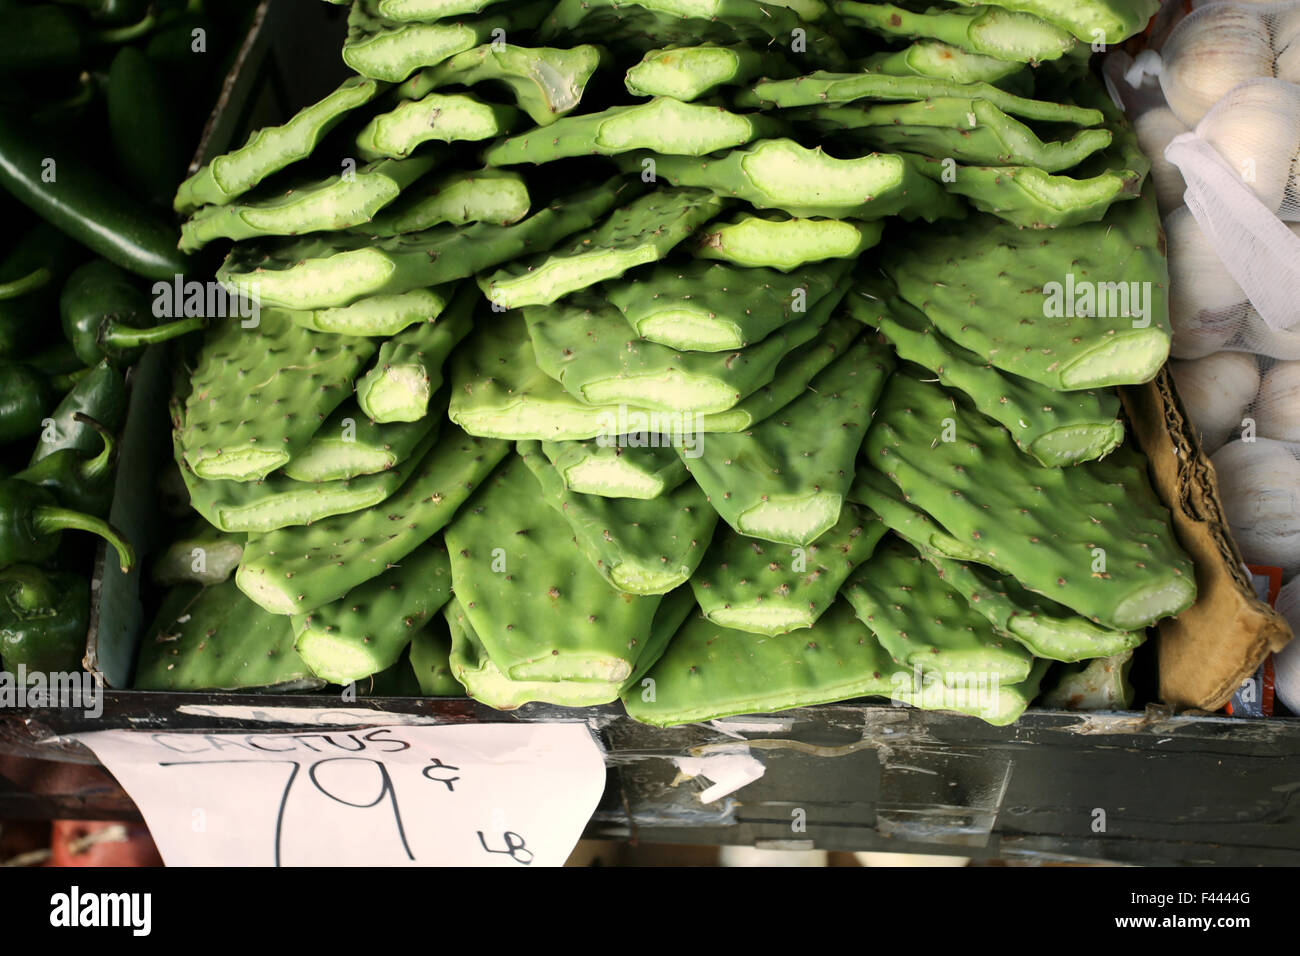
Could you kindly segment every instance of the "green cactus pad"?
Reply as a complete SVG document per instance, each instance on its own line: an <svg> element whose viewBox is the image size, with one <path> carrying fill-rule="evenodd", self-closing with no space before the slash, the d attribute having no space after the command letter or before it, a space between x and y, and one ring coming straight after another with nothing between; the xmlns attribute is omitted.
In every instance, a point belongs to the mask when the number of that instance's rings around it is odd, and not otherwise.
<svg viewBox="0 0 1300 956"><path fill-rule="evenodd" d="M907 219L960 217L964 211L941 188L922 175L904 157L887 154L873 154L853 159L838 159L817 149L808 149L789 139L767 139L749 148L733 150L715 159L631 153L616 158L624 171L647 174L653 162L654 175L677 187L704 187L723 197L738 199L760 209L779 209L793 216L874 219L897 214Z"/></svg>
<svg viewBox="0 0 1300 956"><path fill-rule="evenodd" d="M452 643L446 622L442 615L435 615L433 620L412 637L409 654L410 666L418 683L421 695L427 697L462 697L466 691L453 674L449 661Z"/></svg>
<svg viewBox="0 0 1300 956"><path fill-rule="evenodd" d="M848 104L860 99L891 101L921 101L937 97L958 97L985 100L1007 114L1031 121L1069 124L1085 128L1100 125L1106 117L1101 109L1023 97L983 82L965 84L934 78L886 75L882 73L838 73L818 71L808 75L786 80L763 80L754 85L751 96L738 97L738 105L767 104L783 108Z"/></svg>
<svg viewBox="0 0 1300 956"><path fill-rule="evenodd" d="M996 216L1019 228L1052 229L1096 222L1104 217L1114 204L1137 198L1146 173L1131 168L1105 169L1095 175L1085 175L1084 167L1072 171L1073 175L1054 175L1032 166L945 166L942 161L929 159L918 154L908 154L916 167L954 194L966 197L976 209Z"/></svg>
<svg viewBox="0 0 1300 956"><path fill-rule="evenodd" d="M716 625L771 636L812 626L833 603L838 591L857 565L869 558L886 528L879 518L860 508L845 506L836 525L807 548L773 544L725 530L717 535L690 583L702 613Z"/></svg>
<svg viewBox="0 0 1300 956"><path fill-rule="evenodd" d="M368 160L405 158L423 143L436 141L444 143L478 141L503 135L519 123L519 111L512 107L485 102L469 94L440 94L434 93L417 100L403 101L392 110L374 117L357 136L356 143L360 156Z"/></svg>
<svg viewBox="0 0 1300 956"><path fill-rule="evenodd" d="M504 226L521 220L530 210L530 195L523 179L517 172L493 169L457 172L433 179L410 190L397 202L377 216L364 230L367 235L383 237L422 230L445 224L460 225L481 222Z"/></svg>
<svg viewBox="0 0 1300 956"><path fill-rule="evenodd" d="M502 32L531 30L539 24L551 7L547 1L511 4L509 12L431 22L398 23L384 19L375 0L355 0L349 14L347 37L343 45L342 56L348 66L361 75L391 82L401 82L418 69L435 66L453 56L495 39Z"/></svg>
<svg viewBox="0 0 1300 956"><path fill-rule="evenodd" d="M481 303L472 285L465 283L444 313L435 320L414 325L383 344L374 365L356 384L357 402L364 413L377 423L418 422L429 413L431 399L443 384L443 366L451 352L473 327L473 312Z"/></svg>
<svg viewBox="0 0 1300 956"><path fill-rule="evenodd" d="M913 153L929 157L949 157L958 162L976 165L1032 166L1050 174L1071 168L1111 144L1112 132L1102 128L1081 129L1066 139L1044 141L1029 127L986 100L954 97L935 97L919 102L881 104L870 102L807 108L794 111L793 118L811 121L812 126L824 134L848 132L853 139L881 149Z"/></svg>
<svg viewBox="0 0 1300 956"><path fill-rule="evenodd" d="M808 263L832 259L854 259L880 241L884 224L883 220L863 221L791 218L780 214L764 214L740 213L729 222L715 221L698 232L693 251L698 258L723 260L749 268L768 267L788 272Z"/></svg>
<svg viewBox="0 0 1300 956"><path fill-rule="evenodd" d="M468 696L498 710L514 710L528 702L541 702L573 707L597 706L617 699L623 682L592 680L512 680L503 673L492 660L475 631L465 609L454 599L443 612L451 637L450 668L455 679L463 685Z"/></svg>
<svg viewBox="0 0 1300 956"><path fill-rule="evenodd" d="M313 183L290 189L268 199L256 199L198 209L182 226L179 249L191 253L216 239L242 240L266 236L288 236L325 230L337 230L369 222L379 210L394 200L400 192L433 167L436 158L430 155L400 160L384 160L372 163L349 174L331 176Z"/></svg>
<svg viewBox="0 0 1300 956"><path fill-rule="evenodd" d="M539 483L545 501L569 523L575 542L611 586L632 594L664 594L687 582L699 564L712 537L717 517L700 488L688 481L654 499L609 498L570 491L537 442L519 442L517 450Z"/></svg>
<svg viewBox="0 0 1300 956"><path fill-rule="evenodd" d="M670 250L720 211L724 202L704 189L656 190L611 213L598 227L579 234L559 249L511 262L493 274L478 277L479 286L493 303L504 308L549 304L561 297L604 280L618 277L631 268L662 259Z"/></svg>
<svg viewBox="0 0 1300 956"><path fill-rule="evenodd" d="M790 75L792 69L784 56L742 44L726 46L706 43L695 46L684 46L652 50L626 72L625 83L628 92L635 96L667 96L686 102L699 98L724 86L742 85L760 77L781 77Z"/></svg>
<svg viewBox="0 0 1300 956"><path fill-rule="evenodd" d="M998 7L978 6L963 10L946 9L919 13L886 3L864 3L853 0L837 0L833 5L836 12L851 23L865 26L873 31L889 37L937 39L971 53L1022 63L1034 63L1057 59L1072 49L1077 41L1067 31L1035 16Z"/></svg>
<svg viewBox="0 0 1300 956"><path fill-rule="evenodd" d="M437 444L410 469L410 477L381 506L249 538L236 578L241 590L269 612L286 615L306 613L339 598L358 585L384 572L443 528L477 486L510 449L505 443L471 438L444 424Z"/></svg>
<svg viewBox="0 0 1300 956"><path fill-rule="evenodd" d="M1070 468L1039 468L1028 464L1006 430L980 415L961 395L903 369L891 378L863 448L868 462L897 484L908 501L936 519L951 537L931 536L930 545L948 557L976 561L1016 577L1024 585L1111 629L1133 630L1182 611L1194 601L1196 589L1192 565L1174 540L1167 512L1151 488L1141 457L1125 445L1102 461L1087 462ZM954 440L944 440L945 429Z"/></svg>
<svg viewBox="0 0 1300 956"><path fill-rule="evenodd" d="M866 319L888 339L900 357L929 369L945 385L962 391L984 415L1004 426L1021 449L1046 467L1061 467L1106 456L1124 440L1124 427L1118 419L1119 399L1113 390L1055 391L1030 380L998 370L939 332L920 311L895 296L886 303L871 303L854 293L848 299L856 318L869 305L874 315Z"/></svg>
<svg viewBox="0 0 1300 956"><path fill-rule="evenodd" d="M1130 650L1116 656L1096 659L1083 664L1068 665L1060 669L1052 685L1043 695L1040 703L1042 707L1075 711L1126 711L1131 709L1134 690L1128 679L1134 653Z"/></svg>
<svg viewBox="0 0 1300 956"><path fill-rule="evenodd" d="M986 618L972 610L964 598L944 581L936 569L905 542L890 538L847 581L842 594L896 662L908 669L919 668L924 679L939 680L951 687L972 675L989 682L1016 684L1028 677L1034 657L1021 645L993 628Z"/></svg>
<svg viewBox="0 0 1300 956"><path fill-rule="evenodd" d="M157 585L167 587L183 584L206 586L218 584L228 579L238 565L246 538L244 534L231 534L219 531L200 518L196 519L188 530L169 544L162 554L152 560L151 579Z"/></svg>
<svg viewBox="0 0 1300 956"><path fill-rule="evenodd" d="M1020 63L972 53L936 40L920 40L898 51L873 54L864 61L864 65L869 71L898 76L920 76L962 83L996 83L1025 69Z"/></svg>
<svg viewBox="0 0 1300 956"><path fill-rule="evenodd" d="M505 166L526 163L541 164L568 157L591 155L614 155L642 149L673 155L700 156L777 134L781 125L768 115L732 113L719 106L688 103L668 97L658 97L648 102L614 107L596 113L565 117L546 127L530 130L497 143L485 152L485 162L490 166Z"/></svg>
<svg viewBox="0 0 1300 956"><path fill-rule="evenodd" d="M646 644L660 596L630 595L611 587L577 546L565 518L544 503L542 490L523 459L512 455L485 483L446 529L445 537L451 560L454 592L494 664L511 680L622 682L628 678Z"/></svg>
<svg viewBox="0 0 1300 956"><path fill-rule="evenodd" d="M847 62L837 42L825 31L802 20L794 11L772 4L761 4L752 0L578 0L561 0L539 30L542 40L588 40L641 53L674 45L691 46L704 42L730 44L746 40L751 47L765 47L775 52L790 51L799 29L806 47L802 53L816 61L833 65Z"/></svg>
<svg viewBox="0 0 1300 956"><path fill-rule="evenodd" d="M398 88L398 96L416 100L435 89L448 85L472 86L484 82L504 84L514 96L519 107L539 126L546 126L574 109L579 103L587 84L603 57L601 47L581 45L568 49L542 47L533 48L491 43L458 54L438 65L415 74Z"/></svg>
<svg viewBox="0 0 1300 956"><path fill-rule="evenodd" d="M293 649L293 632L288 619L266 613L241 594L232 580L204 588L185 584L168 593L149 631L141 641L133 685L136 690L182 691L212 690L231 691L259 688L274 688L278 691L317 689L323 685Z"/></svg>
<svg viewBox="0 0 1300 956"><path fill-rule="evenodd" d="M826 319L815 307L804 320L781 327L753 346L727 352L683 352L637 338L617 311L597 295L574 296L556 305L523 309L539 368L557 380L576 399L595 405L627 404L686 415L727 411L774 377L779 362L792 350L814 338ZM838 293L822 297L838 301Z"/></svg>
<svg viewBox="0 0 1300 956"><path fill-rule="evenodd" d="M452 357L452 390L449 417L471 434L517 440L569 441L644 432L678 435L685 440L702 433L742 431L783 407L803 392L814 375L845 349L860 327L849 318L830 320L816 338L794 350L777 365L774 379L726 411L702 414L655 411L636 405L589 405L575 397L536 365L535 352L522 316L507 314L499 322L483 324ZM807 321L816 324L824 323L836 297L828 297L817 304Z"/></svg>
<svg viewBox="0 0 1300 956"><path fill-rule="evenodd" d="M215 158L184 181L178 189L174 202L175 211L188 213L205 204L223 205L242 195L270 175L311 154L322 137L350 112L371 101L385 86L372 79L353 76L344 81L336 90L302 110L282 126L261 128L252 134L244 146Z"/></svg>
<svg viewBox="0 0 1300 956"><path fill-rule="evenodd" d="M978 679L952 687L939 680L926 681L917 670L896 683L890 694L893 700L924 710L949 711L977 717L994 726L1005 726L1016 722L1038 695L1042 679L1051 664L1047 660L1035 661L1027 678L1018 684L996 684L991 680L982 682Z"/></svg>
<svg viewBox="0 0 1300 956"><path fill-rule="evenodd" d="M1145 635L1140 631L1118 631L1105 628L1044 597L1025 590L1015 579L998 573L989 568L944 557L931 542L950 538L930 517L906 502L898 488L884 475L868 467L860 467L848 500L865 504L878 514L894 533L903 538L932 563L946 582L964 597L972 609L983 615L996 629L1020 642L1037 657L1070 662L1118 654L1141 644Z"/></svg>
<svg viewBox="0 0 1300 956"><path fill-rule="evenodd" d="M789 354L778 366L772 381L756 390L728 411L695 416L692 421L696 431L702 434L717 432L732 433L741 432L765 420L803 394L815 376L846 351L860 330L852 319L838 316L825 322L818 336ZM828 315L840 295L828 296L818 304L808 321L821 323L823 308Z"/></svg>
<svg viewBox="0 0 1300 956"><path fill-rule="evenodd" d="M244 243L235 246L216 275L227 288L254 287L261 304L297 310L319 310L351 305L364 298L401 294L467 277L529 252L544 251L574 232L590 227L620 200L638 188L623 177L618 177L554 203L512 226L481 223L466 227L451 225L379 240L357 233L333 233L280 243Z"/></svg>
<svg viewBox="0 0 1300 956"><path fill-rule="evenodd" d="M658 265L605 286L606 296L621 312L636 333L644 339L679 350L715 352L738 349L759 342L770 333L793 321L802 320L815 303L835 289L849 270L849 261L833 260L826 264L806 267L789 276L773 270L742 268L702 261Z"/></svg>
<svg viewBox="0 0 1300 956"><path fill-rule="evenodd" d="M659 727L745 714L755 714L869 696L886 696L910 675L895 664L844 600L837 601L811 628L773 637L763 637L718 626L700 615L691 615L645 678L622 694L625 707L632 719Z"/></svg>
<svg viewBox="0 0 1300 956"><path fill-rule="evenodd" d="M603 434L615 434L618 408L587 405L565 391L560 384L537 367L533 345L521 313L511 311L479 326L451 358L452 388L449 417L471 435L518 440L584 440Z"/></svg>
<svg viewBox="0 0 1300 956"><path fill-rule="evenodd" d="M1116 44L1141 31L1159 8L1159 0L1089 0L1082 2L1075 0L953 0L964 5L986 4L1033 15L1063 28L1085 43L1103 42L1107 44Z"/></svg>
<svg viewBox="0 0 1300 956"><path fill-rule="evenodd" d="M882 264L904 299L922 311L942 333L999 368L1059 391L1148 382L1164 363L1169 353L1168 276L1153 192L1138 201L1115 205L1102 221L1042 232L1025 230L978 216L943 232L905 237L882 255ZM1134 291L1146 302L1146 316L1123 316L1125 301L1136 314ZM1083 294L1088 293L1095 316L1076 315Z"/></svg>
<svg viewBox="0 0 1300 956"><path fill-rule="evenodd" d="M369 508L385 500L402 484L410 467L433 443L437 436L430 434L423 439L410 460L388 471L362 475L350 480L326 481L296 481L278 473L256 482L198 478L183 459L179 445L174 439L175 456L193 508L215 527L228 532L266 532L319 521L325 518Z"/></svg>
<svg viewBox="0 0 1300 956"><path fill-rule="evenodd" d="M394 664L413 637L450 598L450 568L444 544L436 537L417 548L399 563L353 589L335 601L291 618L297 653L316 675L330 683L345 684L368 677Z"/></svg>
<svg viewBox="0 0 1300 956"><path fill-rule="evenodd" d="M353 380L377 347L368 339L320 334L304 330L275 309L264 309L255 327L245 328L239 319L226 319L209 328L194 372L178 430L185 460L199 478L251 482L265 477L302 451L331 412L348 397Z"/></svg>
<svg viewBox="0 0 1300 956"><path fill-rule="evenodd" d="M838 523L844 498L853 481L853 462L871 421L872 411L894 364L889 351L874 335L863 335L812 380L806 393L743 434L703 436L699 458L683 458L688 470L709 496L710 503L738 534L799 546L810 544Z"/></svg>
<svg viewBox="0 0 1300 956"><path fill-rule="evenodd" d="M418 322L432 321L446 308L455 287L452 283L433 288L417 289L405 293L373 296L360 299L347 306L306 311L281 310L293 323L309 330L336 334L387 338Z"/></svg>
<svg viewBox="0 0 1300 956"><path fill-rule="evenodd" d="M542 442L542 449L570 491L585 495L650 500L672 491L689 477L685 468L669 443L660 443L660 436L645 433L620 436L603 436L587 441Z"/></svg>
<svg viewBox="0 0 1300 956"><path fill-rule="evenodd" d="M407 460L414 454L422 441L434 431L439 421L431 415L419 421L380 424L370 420L354 401L341 405L321 427L306 448L286 464L282 470L287 477L302 482L341 481L390 469Z"/></svg>

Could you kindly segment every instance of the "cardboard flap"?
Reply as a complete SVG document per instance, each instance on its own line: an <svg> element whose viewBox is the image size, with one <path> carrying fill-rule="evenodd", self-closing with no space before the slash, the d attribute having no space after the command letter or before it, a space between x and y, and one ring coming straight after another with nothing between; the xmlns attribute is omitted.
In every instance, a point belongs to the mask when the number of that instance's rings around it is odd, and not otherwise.
<svg viewBox="0 0 1300 956"><path fill-rule="evenodd" d="M1193 708L1210 711L1220 709L1270 652L1280 650L1292 637L1291 629L1283 617L1258 598L1221 509L1216 475L1177 399L1167 367L1151 383L1119 389L1135 439L1147 457L1153 485L1170 512L1178 541L1195 561L1198 599L1190 610L1156 625L1161 699L1179 709Z"/></svg>

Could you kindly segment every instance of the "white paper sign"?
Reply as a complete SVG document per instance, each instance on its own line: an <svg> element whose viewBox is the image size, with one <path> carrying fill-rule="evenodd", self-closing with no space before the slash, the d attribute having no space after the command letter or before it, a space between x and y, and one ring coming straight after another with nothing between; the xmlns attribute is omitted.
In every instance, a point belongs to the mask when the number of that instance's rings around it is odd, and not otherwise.
<svg viewBox="0 0 1300 956"><path fill-rule="evenodd" d="M115 776L140 809L167 865L390 866L559 866L567 859L596 807L606 782L601 749L584 723L532 725L397 726L290 733L202 734L108 731L77 735Z"/></svg>

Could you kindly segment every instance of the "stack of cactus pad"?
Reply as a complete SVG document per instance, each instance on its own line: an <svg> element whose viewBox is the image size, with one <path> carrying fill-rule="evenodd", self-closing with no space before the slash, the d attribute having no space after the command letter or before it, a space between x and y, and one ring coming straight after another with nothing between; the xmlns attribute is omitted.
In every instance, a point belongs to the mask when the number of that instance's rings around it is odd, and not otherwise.
<svg viewBox="0 0 1300 956"><path fill-rule="evenodd" d="M855 2L723 0L352 0L343 59L356 74L319 102L196 172L176 195L189 248L232 241L217 278L260 303L259 321L217 321L179 375L172 406L176 460L202 521L157 562L172 590L140 655L137 686L182 689L351 684L471 697L500 709L537 701L580 707L622 700L634 719L664 725L873 695L1007 724L1035 699L1048 672L1059 682L1046 700L1126 702L1125 664L1151 624L1192 604L1195 577L1121 422L1116 386L1149 381L1168 355L1167 277L1146 159L1089 68L1089 51L1142 29L1155 0L1023 0L927 9Z"/></svg>

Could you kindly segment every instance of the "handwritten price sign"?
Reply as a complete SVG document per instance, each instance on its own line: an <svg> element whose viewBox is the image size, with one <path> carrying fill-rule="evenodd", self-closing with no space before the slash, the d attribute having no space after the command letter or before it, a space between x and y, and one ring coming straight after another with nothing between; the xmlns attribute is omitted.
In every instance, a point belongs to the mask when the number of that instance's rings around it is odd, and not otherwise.
<svg viewBox="0 0 1300 956"><path fill-rule="evenodd" d="M424 727L398 726L298 733L200 734L109 731L78 735L134 798L167 865L222 865L555 866L564 863L597 805L606 780L602 751L584 724L487 725Z"/></svg>

